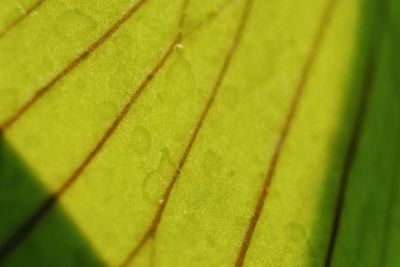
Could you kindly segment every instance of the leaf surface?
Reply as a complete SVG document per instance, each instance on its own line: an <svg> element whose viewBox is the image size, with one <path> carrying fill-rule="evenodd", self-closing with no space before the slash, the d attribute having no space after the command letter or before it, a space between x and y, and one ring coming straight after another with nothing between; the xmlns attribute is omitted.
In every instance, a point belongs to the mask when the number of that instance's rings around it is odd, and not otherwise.
<svg viewBox="0 0 400 267"><path fill-rule="evenodd" d="M358 136L354 134L363 95L366 65L370 54L368 35L380 26L366 23L369 10L363 0L312 0L305 3L286 0L207 0L69 1L47 0L40 4L32 0L19 3L26 11L17 13L14 1L6 0L0 13L0 119L2 137L0 172L2 176L0 249L1 263L7 266L23 266L28 262L46 266L322 266L378 266L383 261L394 267L398 261L395 251L399 238L397 222L398 185L395 166L398 152L396 118L398 97L392 80L399 76L389 66L394 66L397 22L395 14L379 54L382 58L375 77L385 90L373 89L365 110L366 118ZM382 255L373 259L369 250L377 247L375 233L382 235ZM371 221L360 228L368 205L381 220ZM352 141L357 140L348 176L346 172ZM11 203L18 203L16 211L5 217ZM363 201L362 194L375 196L377 201ZM376 186L383 171L386 187ZM385 147L381 145L387 128L390 135ZM364 26L369 25L365 39L359 38ZM372 160L378 167L369 166ZM327 261L330 250L333 257Z"/></svg>

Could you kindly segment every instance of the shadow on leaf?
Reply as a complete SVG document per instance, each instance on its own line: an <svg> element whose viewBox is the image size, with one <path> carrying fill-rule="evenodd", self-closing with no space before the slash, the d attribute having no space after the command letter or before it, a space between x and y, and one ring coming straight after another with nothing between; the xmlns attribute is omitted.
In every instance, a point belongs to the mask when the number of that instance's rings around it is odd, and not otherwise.
<svg viewBox="0 0 400 267"><path fill-rule="evenodd" d="M89 243L63 209L60 205L56 204L49 213L44 216L48 217L21 243L20 243L9 253L4 254L0 260L0 266L35 266L39 267L44 266L71 267L69 266L96 267L105 266L99 257L91 248ZM48 197L48 193L35 176L4 138L0 137L0 243L3 250L5 242L23 222L33 209L38 207L44 199Z"/></svg>

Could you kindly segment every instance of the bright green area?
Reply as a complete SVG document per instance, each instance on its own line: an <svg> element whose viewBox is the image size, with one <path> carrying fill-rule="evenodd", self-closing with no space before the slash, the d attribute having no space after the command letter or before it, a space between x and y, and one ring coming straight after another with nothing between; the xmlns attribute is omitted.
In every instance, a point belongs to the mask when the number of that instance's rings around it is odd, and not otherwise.
<svg viewBox="0 0 400 267"><path fill-rule="evenodd" d="M252 214L275 146L297 83L327 1L255 0L243 35L224 80L170 198L155 239L150 239L133 261L131 266L233 266L249 220ZM21 266L35 260L44 266L117 266L143 236L161 202L163 191L175 170L212 89L243 11L245 0L190 0L184 19L184 38L99 153L71 187L60 198L60 205L50 211L9 259L8 266ZM149 0L117 32L74 70L60 81L4 134L7 141L15 150L19 157L0 161L1 173L10 173L14 164L20 174L1 176L1 218L0 244L50 193L58 189L98 142L128 99L158 62L177 34L183 0ZM337 5L318 54L285 146L266 202L245 261L245 266L322 266L328 241L336 192L362 78L354 61L360 55L359 30L364 27L363 0L341 1ZM379 74L373 95L365 129L352 173L345 210L334 259L335 266L379 266L383 259L391 266L399 265L396 250L399 246L399 184L396 172L399 106L395 78L400 76L396 67L399 21L395 19L400 5L392 0L390 32L386 33ZM69 1L47 0L40 8L0 40L0 121L4 120L95 40L136 1ZM13 201L22 201L10 216L2 216ZM5 26L15 14L4 9L0 13ZM43 253L53 255L44 265L34 255ZM21 184L12 181L21 178Z"/></svg>

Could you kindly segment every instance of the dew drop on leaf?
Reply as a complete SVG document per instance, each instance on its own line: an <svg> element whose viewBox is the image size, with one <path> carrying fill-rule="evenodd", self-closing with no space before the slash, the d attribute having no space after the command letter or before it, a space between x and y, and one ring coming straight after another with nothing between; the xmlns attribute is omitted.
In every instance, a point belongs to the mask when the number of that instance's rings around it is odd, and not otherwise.
<svg viewBox="0 0 400 267"><path fill-rule="evenodd" d="M146 154L149 150L151 146L151 134L149 130L144 127L140 126L133 129L131 137L131 146L137 155L142 155Z"/></svg>
<svg viewBox="0 0 400 267"><path fill-rule="evenodd" d="M287 235L290 240L295 243L303 241L306 237L306 231L302 225L294 221L293 221L286 226Z"/></svg>
<svg viewBox="0 0 400 267"><path fill-rule="evenodd" d="M162 174L165 173L167 169L173 166L172 160L170 159L169 152L168 148L165 147L161 149L161 155L159 163L157 168L151 171L147 174L143 180L142 184L143 192L145 198L151 205L158 206L162 200L162 195L163 189L168 181L168 177Z"/></svg>
<svg viewBox="0 0 400 267"><path fill-rule="evenodd" d="M202 166L203 166L203 170L205 173L207 175L215 177L216 176L220 173L222 165L222 161L220 157L213 151L211 150L207 150L204 155Z"/></svg>
<svg viewBox="0 0 400 267"><path fill-rule="evenodd" d="M57 23L53 26L56 33L60 38L74 40L78 40L81 38L86 38L92 31L96 29L98 23L90 16L77 9L73 9L66 11L57 18Z"/></svg>

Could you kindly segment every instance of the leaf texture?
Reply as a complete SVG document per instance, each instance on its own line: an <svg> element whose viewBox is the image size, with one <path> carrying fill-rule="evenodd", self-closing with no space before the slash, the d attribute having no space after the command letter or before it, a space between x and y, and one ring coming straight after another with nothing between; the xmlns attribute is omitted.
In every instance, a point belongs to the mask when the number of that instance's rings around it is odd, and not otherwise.
<svg viewBox="0 0 400 267"><path fill-rule="evenodd" d="M121 0L115 1L3 0L0 15L0 114L1 143L0 154L1 196L0 265L9 266L139 266L395 266L399 265L398 190L398 91L395 85L399 75L396 66L399 23L396 14L399 5L393 0L383 4L370 0L311 0L306 3L286 0Z"/></svg>

